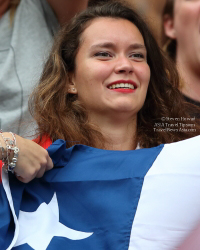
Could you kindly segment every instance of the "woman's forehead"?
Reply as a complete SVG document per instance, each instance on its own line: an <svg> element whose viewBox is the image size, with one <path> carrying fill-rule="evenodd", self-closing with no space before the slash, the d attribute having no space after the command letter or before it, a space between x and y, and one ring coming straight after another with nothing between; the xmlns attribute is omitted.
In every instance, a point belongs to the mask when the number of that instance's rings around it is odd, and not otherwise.
<svg viewBox="0 0 200 250"><path fill-rule="evenodd" d="M82 35L81 38L82 42L84 40L88 42L94 42L98 40L110 39L114 40L112 41L118 40L123 37L123 38L128 40L129 39L137 40L139 42L144 43L144 40L142 35L137 27L133 23L128 20L120 18L100 17L101 18L96 18L90 22L91 23L87 26Z"/></svg>

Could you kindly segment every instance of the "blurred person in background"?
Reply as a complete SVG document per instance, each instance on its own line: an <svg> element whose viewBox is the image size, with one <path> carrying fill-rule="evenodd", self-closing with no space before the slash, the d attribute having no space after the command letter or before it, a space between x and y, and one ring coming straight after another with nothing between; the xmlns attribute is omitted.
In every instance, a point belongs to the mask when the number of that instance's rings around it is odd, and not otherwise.
<svg viewBox="0 0 200 250"><path fill-rule="evenodd" d="M28 110L28 97L33 88L38 81L43 67L43 63L52 43L54 35L57 31L60 25L67 22L78 12L86 8L89 0L76 0L78 1L67 0L0 0L0 84L1 88L0 95L0 127L3 131L7 131L11 130L15 133L25 136L33 134L35 130L34 122L30 125L31 117Z"/></svg>
<svg viewBox="0 0 200 250"><path fill-rule="evenodd" d="M163 13L163 26L164 30L165 42L164 48L168 54L176 63L179 72L182 79L180 89L183 94L186 101L194 104L200 107L200 0L193 1L179 0L167 0ZM200 113L194 114L199 117Z"/></svg>
<svg viewBox="0 0 200 250"><path fill-rule="evenodd" d="M162 43L162 12L166 2L166 0L133 0L125 0L125 2L129 3L145 20L151 30L159 45L163 44Z"/></svg>

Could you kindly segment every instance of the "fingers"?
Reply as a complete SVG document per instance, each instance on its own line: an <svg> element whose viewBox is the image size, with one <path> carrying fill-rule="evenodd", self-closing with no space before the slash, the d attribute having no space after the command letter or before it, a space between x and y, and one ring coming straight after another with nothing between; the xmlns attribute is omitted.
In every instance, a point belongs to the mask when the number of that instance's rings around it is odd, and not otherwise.
<svg viewBox="0 0 200 250"><path fill-rule="evenodd" d="M51 170L53 168L53 164L52 160L48 154L47 158L47 162L46 171Z"/></svg>
<svg viewBox="0 0 200 250"><path fill-rule="evenodd" d="M39 168L41 169L37 172L36 177L37 178L41 178L44 174L46 170L46 168L45 167L41 167L43 168Z"/></svg>
<svg viewBox="0 0 200 250"><path fill-rule="evenodd" d="M15 173L16 178L20 181L24 183L29 183L33 178L34 180L35 176L27 175L29 176L23 177Z"/></svg>
<svg viewBox="0 0 200 250"><path fill-rule="evenodd" d="M27 183L31 181L31 179L26 179L20 176L16 175L16 178L20 181L24 183Z"/></svg>
<svg viewBox="0 0 200 250"><path fill-rule="evenodd" d="M42 157L41 154L39 159L38 160L35 156L31 161L26 160L28 161L24 162L24 160L16 167L15 172L17 179L24 183L28 183L29 182L35 178L41 178L44 174L47 171L53 168L53 163L47 151L43 149L44 151L40 152L42 153Z"/></svg>
<svg viewBox="0 0 200 250"><path fill-rule="evenodd" d="M17 179L24 183L28 183L29 182L35 178L41 178L44 174L47 171L53 168L53 163L51 159L48 154L47 160L45 164L38 165L38 167L36 167L34 166L32 173L30 170L26 173L23 173L22 176L21 176L16 173L15 174Z"/></svg>
<svg viewBox="0 0 200 250"><path fill-rule="evenodd" d="M52 160L48 154L49 153L47 153L45 161L41 166L39 170L36 175L36 178L41 178L44 174L45 172L52 169L53 168L53 164Z"/></svg>
<svg viewBox="0 0 200 250"><path fill-rule="evenodd" d="M47 171L53 168L53 163L47 151L39 145L31 140L25 139L19 136L16 136L17 142L17 144L20 150L19 153L17 164L15 168L15 171L18 179L23 182L26 183L30 181L35 178L35 177L40 178L44 175L45 171Z"/></svg>

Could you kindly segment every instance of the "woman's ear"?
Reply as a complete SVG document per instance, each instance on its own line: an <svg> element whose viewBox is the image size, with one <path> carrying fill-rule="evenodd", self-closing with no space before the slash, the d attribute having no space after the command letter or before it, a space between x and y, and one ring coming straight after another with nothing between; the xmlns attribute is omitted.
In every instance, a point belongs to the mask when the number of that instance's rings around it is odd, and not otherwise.
<svg viewBox="0 0 200 250"><path fill-rule="evenodd" d="M163 21L164 31L165 35L171 39L176 39L176 31L174 27L174 20L172 16L168 14L165 14L163 17Z"/></svg>
<svg viewBox="0 0 200 250"><path fill-rule="evenodd" d="M78 93L77 90L76 85L74 79L74 74L73 73L69 73L68 80L68 84L67 88L68 88L67 92L70 94L77 94Z"/></svg>

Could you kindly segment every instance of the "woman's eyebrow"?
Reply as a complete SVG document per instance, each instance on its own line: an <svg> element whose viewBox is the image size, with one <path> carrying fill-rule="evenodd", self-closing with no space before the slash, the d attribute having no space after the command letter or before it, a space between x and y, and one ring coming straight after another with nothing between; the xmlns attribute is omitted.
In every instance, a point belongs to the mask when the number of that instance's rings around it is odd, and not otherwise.
<svg viewBox="0 0 200 250"><path fill-rule="evenodd" d="M116 46L115 43L107 42L103 43L101 43L95 44L91 46L91 49L100 48L114 48ZM146 48L144 44L136 43L132 44L127 48L130 49L142 49L146 50Z"/></svg>
<svg viewBox="0 0 200 250"><path fill-rule="evenodd" d="M100 43L92 45L91 48L91 49L100 48L114 48L115 46L115 44L110 42L103 42L105 43Z"/></svg>
<svg viewBox="0 0 200 250"><path fill-rule="evenodd" d="M129 47L129 49L142 49L146 50L146 46L143 44L137 43L133 43L135 44L131 44Z"/></svg>

